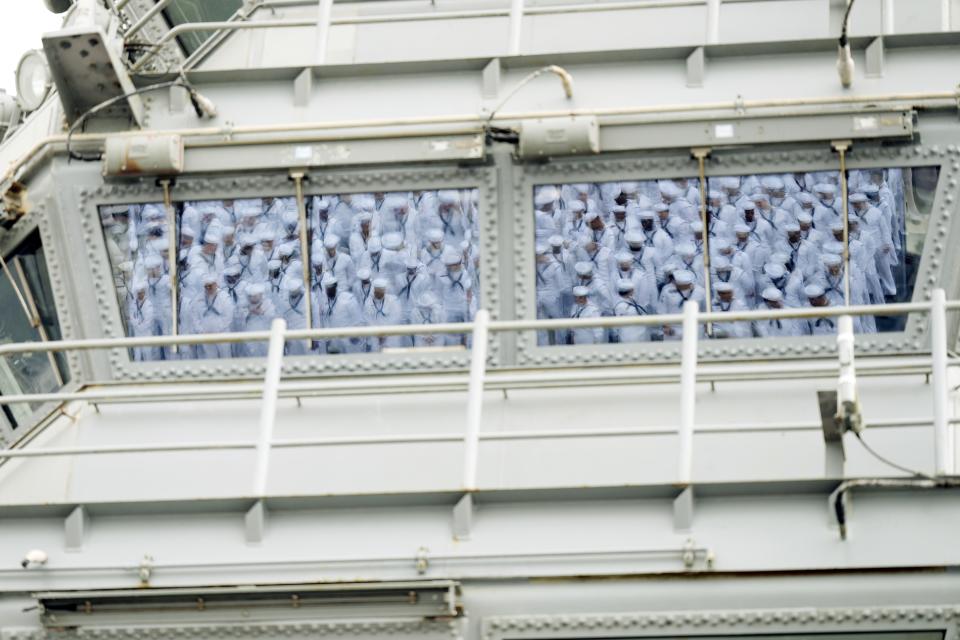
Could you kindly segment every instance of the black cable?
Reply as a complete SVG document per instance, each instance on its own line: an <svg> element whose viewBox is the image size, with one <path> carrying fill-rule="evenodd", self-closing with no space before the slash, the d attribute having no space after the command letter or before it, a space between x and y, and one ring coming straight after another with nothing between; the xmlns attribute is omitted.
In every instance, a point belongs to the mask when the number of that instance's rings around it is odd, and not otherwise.
<svg viewBox="0 0 960 640"><path fill-rule="evenodd" d="M848 38L847 34L848 30L850 13L855 1L856 0L849 0L844 15L842 23L841 34L839 40L840 47L845 47L848 43Z"/></svg>
<svg viewBox="0 0 960 640"><path fill-rule="evenodd" d="M909 474L913 477L928 479L932 480L933 478L927 474L904 467L884 457L871 448L863 439L860 432L853 432L858 440L867 451L877 459L888 466Z"/></svg>
<svg viewBox="0 0 960 640"><path fill-rule="evenodd" d="M102 159L102 153L95 156L86 156L71 151L71 140L74 133L88 118L121 101L146 92L179 86L185 88L189 92L191 101L199 117L203 117L203 112L198 105L194 96L196 91L189 83L182 79L178 79L146 86L125 94L111 98L91 108L79 117L68 130L66 138L66 148L68 160L73 159L83 161L97 161Z"/></svg>

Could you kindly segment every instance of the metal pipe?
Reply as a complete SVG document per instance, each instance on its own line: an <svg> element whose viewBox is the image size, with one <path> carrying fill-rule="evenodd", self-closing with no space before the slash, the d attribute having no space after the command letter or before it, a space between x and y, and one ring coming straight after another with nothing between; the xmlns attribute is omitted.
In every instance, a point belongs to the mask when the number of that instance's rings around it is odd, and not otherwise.
<svg viewBox="0 0 960 640"><path fill-rule="evenodd" d="M171 331L172 337L177 337L179 332L179 302L178 251L178 239L176 213L171 196L171 179L161 179L159 183L163 190L163 201L167 216L168 256L168 269L171 293ZM176 342L170 345L174 354L179 353L179 346Z"/></svg>
<svg viewBox="0 0 960 640"><path fill-rule="evenodd" d="M174 400L216 401L231 400L255 400L261 397L264 384L256 382L235 382L220 384L199 384L192 387L151 385L116 388L105 386L90 391L0 396L0 405L25 403L82 401L103 404L141 403ZM680 378L679 367L666 365L580 371L550 370L533 373L489 373L485 385L488 389L543 388L676 383ZM463 374L445 374L434 376L392 376L388 378L309 381L282 384L278 394L285 398L296 398L335 395L460 392L468 389L469 377ZM697 377L700 381L736 381L831 378L837 373L834 361L825 360L817 362L775 362L768 364L729 364L703 365L698 368ZM882 361L877 363L861 362L859 373L860 377L895 375L930 375L930 358L899 357L896 366Z"/></svg>
<svg viewBox="0 0 960 640"><path fill-rule="evenodd" d="M933 396L935 464L936 476L953 475L955 454L951 436L951 429L948 423L950 409L947 370L947 350L946 305L945 291L940 287L932 291L930 316L931 350L932 366L931 385Z"/></svg>
<svg viewBox="0 0 960 640"><path fill-rule="evenodd" d="M947 32L952 30L952 7L951 0L941 0L941 8L940 12L941 18L941 31Z"/></svg>
<svg viewBox="0 0 960 640"><path fill-rule="evenodd" d="M512 56L519 55L521 47L522 25L524 10L524 0L512 0L509 16L510 21L509 30L508 54Z"/></svg>
<svg viewBox="0 0 960 640"><path fill-rule="evenodd" d="M0 459L34 458L72 456L206 451L214 450L225 451L257 449L259 442L251 441L202 442L167 444L101 445L95 446L0 450ZM533 440L551 440L599 438L671 436L678 432L674 426L653 426L644 428L622 429L583 429L480 433L480 441L503 442ZM355 446L401 444L451 444L464 442L461 434L398 434L273 441L270 445L272 449L292 449L334 446ZM823 427L818 423L793 423L773 425L702 425L693 431L698 434L765 433L812 431L820 432ZM910 420L871 420L867 422L871 429L884 428L924 428L933 425L929 419ZM951 420L950 424L958 424L959 420Z"/></svg>
<svg viewBox="0 0 960 640"><path fill-rule="evenodd" d="M577 116L618 117L647 115L731 111L744 118L742 111L777 108L854 105L871 105L878 108L881 104L899 101L930 108L938 105L955 106L960 93L953 91L905 94L888 94L865 96L850 95L816 98L761 100L754 101L646 106L618 108L581 109L511 113L496 116L497 121ZM228 136L237 140L236 145L246 144L240 137L246 135L303 132L307 131L447 124L473 124L482 126L488 118L475 114L307 123L288 122L276 125L252 125L233 127L186 128L163 130L163 133L187 138ZM38 142L9 166L2 180L13 180L38 157L43 157L53 146L65 144L66 135L49 136ZM73 143L82 142L104 144L107 134L73 134ZM114 137L139 136L147 132L137 131L111 133ZM385 131L380 137L389 138L396 134Z"/></svg>
<svg viewBox="0 0 960 640"><path fill-rule="evenodd" d="M699 326L697 316L699 310L696 302L689 300L683 304L683 323L681 372L679 440L679 484L687 486L692 480L693 438L695 414L698 337Z"/></svg>
<svg viewBox="0 0 960 640"><path fill-rule="evenodd" d="M278 392L281 375L284 346L284 333L286 326L285 320L281 318L275 318L272 323L263 393L259 422L259 437L257 447L257 457L254 480L254 497L264 497L266 493L270 451L276 415Z"/></svg>
<svg viewBox="0 0 960 640"><path fill-rule="evenodd" d="M301 253L302 272L304 291L305 317L305 325L308 329L313 327L312 316L312 288L310 278L310 268L308 234L308 224L303 186L304 173L300 171L290 173L295 185L295 195L297 204L299 221L299 237ZM309 340L306 346L309 352Z"/></svg>
<svg viewBox="0 0 960 640"><path fill-rule="evenodd" d="M691 150L698 163L698 173L700 189L700 213L703 230L703 260L706 309L708 313L712 311L712 296L710 252L709 243L709 232L707 202L707 181L705 175L705 161L710 149L706 148L696 148ZM706 331L708 336L712 337L712 323L707 322Z"/></svg>
<svg viewBox="0 0 960 640"><path fill-rule="evenodd" d="M849 239L849 215L848 190L845 155L851 143L850 141L837 141L833 143L833 147L839 154L841 197L842 201L843 249L842 257L844 270L844 305L850 305L850 278L849 274L850 268Z"/></svg>
<svg viewBox="0 0 960 640"><path fill-rule="evenodd" d="M148 22L168 5L173 1L171 0L157 0L157 2L136 21L124 34L124 38L127 38L139 32Z"/></svg>
<svg viewBox="0 0 960 640"><path fill-rule="evenodd" d="M325 63L328 46L333 0L319 0L318 13L318 17L316 23L317 32L316 53L316 65L322 65Z"/></svg>
<svg viewBox="0 0 960 640"><path fill-rule="evenodd" d="M488 341L488 326L491 314L485 309L477 311L473 324L473 333L470 374L468 390L466 432L464 436L464 453L463 486L466 491L477 490L477 472L479 449L479 437L481 425Z"/></svg>
<svg viewBox="0 0 960 640"><path fill-rule="evenodd" d="M159 336L65 340L46 342L9 343L0 345L0 355L38 351L86 350L135 347L248 342L270 340L271 331L195 334L180 336ZM744 321L767 319L786 319L832 317L848 314L856 316L883 313L891 315L930 311L930 303L917 302L839 307L769 309L702 313L697 316L699 322ZM642 326L655 326L683 322L684 314L664 314L664 315L528 320L489 321L488 332L531 331L570 328ZM288 330L284 333L287 340L323 339L349 337L373 337L391 335L411 335L424 332L422 325L396 325ZM430 333L457 334L469 330L470 323L443 323L430 326ZM960 309L960 301L948 304L949 309Z"/></svg>

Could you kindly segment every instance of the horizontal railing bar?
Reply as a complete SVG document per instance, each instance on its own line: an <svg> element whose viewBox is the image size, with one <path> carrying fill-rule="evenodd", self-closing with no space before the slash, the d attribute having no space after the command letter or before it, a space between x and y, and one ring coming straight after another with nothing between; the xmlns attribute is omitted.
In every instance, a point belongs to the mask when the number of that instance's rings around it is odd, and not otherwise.
<svg viewBox="0 0 960 640"><path fill-rule="evenodd" d="M39 342L9 343L0 345L0 356L14 353L142 347L222 343L263 342L269 339L269 331L257 331L164 336L101 338ZM712 312L697 314L700 324L735 321L837 317L843 315L894 315L915 312L929 312L930 304L925 302L841 307L818 307L753 310L738 312ZM602 327L607 328L679 324L682 320L682 314L585 318L490 321L490 332L588 328ZM472 322L422 325L402 325L367 327L321 328L285 331L285 340L322 340L332 338L402 336L429 334L454 334L471 332ZM960 300L946 304L949 311L960 309Z"/></svg>
<svg viewBox="0 0 960 640"><path fill-rule="evenodd" d="M223 441L188 443L132 445L112 445L8 450L0 451L0 458L19 458L96 455L204 451L215 450L253 450L258 444L253 441ZM490 442L509 441L658 436L676 436L678 431L673 427L659 427L528 431L480 433L480 440ZM281 449L394 444L431 444L462 443L463 434L397 434L388 435L331 437L315 439L281 440L271 442L271 448ZM821 425L812 422L775 425L702 425L694 428L696 434L771 433L790 431L821 431ZM932 419L865 420L867 428L915 428L932 426ZM953 419L950 424L960 424L960 419Z"/></svg>
<svg viewBox="0 0 960 640"><path fill-rule="evenodd" d="M116 388L120 385L95 386L84 391L0 396L0 405L31 403L80 401L98 404L135 404L173 400L205 401L259 399L262 389L262 382L233 382L221 384L200 383L190 388L160 386L170 383L157 383L129 388ZM663 365L627 366L612 370L599 368L576 371L562 370L544 370L531 373L489 371L484 387L488 391L546 387L672 383L679 379L679 365ZM458 373L433 376L411 376L383 379L362 377L347 379L293 382L281 383L279 394L284 398L298 398L329 395L392 394L400 393L457 392L467 390L468 376ZM832 361L816 362L787 361L766 363L738 363L702 365L698 371L698 384L725 381L749 381L779 379L823 378L837 375L836 363ZM864 359L858 366L858 374L864 377L917 374L924 375L930 373L930 357L898 357L895 361L872 362ZM951 365L960 365L960 361L954 360Z"/></svg>

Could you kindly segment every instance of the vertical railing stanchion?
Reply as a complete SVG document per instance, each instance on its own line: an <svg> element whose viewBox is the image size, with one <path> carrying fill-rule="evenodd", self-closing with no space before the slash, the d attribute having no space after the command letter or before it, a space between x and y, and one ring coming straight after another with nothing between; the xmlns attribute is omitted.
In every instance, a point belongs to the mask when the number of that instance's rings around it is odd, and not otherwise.
<svg viewBox="0 0 960 640"><path fill-rule="evenodd" d="M477 489L477 472L479 449L479 440L487 356L489 312L485 310L479 310L474 318L473 327L470 375L468 388L467 421L464 443L464 459L463 480L464 490L471 491Z"/></svg>
<svg viewBox="0 0 960 640"><path fill-rule="evenodd" d="M331 19L333 0L319 0L318 7L316 53L315 61L317 65L321 65L325 63L329 39L329 33L331 25Z"/></svg>
<svg viewBox="0 0 960 640"><path fill-rule="evenodd" d="M259 497L265 496L270 453L281 374L284 345L284 336L286 329L286 322L281 318L276 318L272 322L260 415L254 487L254 496Z"/></svg>
<svg viewBox="0 0 960 640"><path fill-rule="evenodd" d="M954 452L950 436L949 403L947 368L946 296L943 288L936 288L932 293L930 313L932 373L931 379L933 398L935 465L936 476L952 475Z"/></svg>
<svg viewBox="0 0 960 640"><path fill-rule="evenodd" d="M681 398L679 436L679 482L682 486L692 484L693 437L695 416L696 382L696 372L698 352L698 338L699 328L697 303L693 301L686 301L683 307L682 341L681 350Z"/></svg>
<svg viewBox="0 0 960 640"><path fill-rule="evenodd" d="M509 21L509 47L508 51L509 55L514 56L520 54L522 32L522 23L524 11L524 0L512 0Z"/></svg>
<svg viewBox="0 0 960 640"><path fill-rule="evenodd" d="M718 44L720 40L720 8L721 0L707 0L707 29L706 40L707 44ZM702 192L701 198L705 197L705 192Z"/></svg>

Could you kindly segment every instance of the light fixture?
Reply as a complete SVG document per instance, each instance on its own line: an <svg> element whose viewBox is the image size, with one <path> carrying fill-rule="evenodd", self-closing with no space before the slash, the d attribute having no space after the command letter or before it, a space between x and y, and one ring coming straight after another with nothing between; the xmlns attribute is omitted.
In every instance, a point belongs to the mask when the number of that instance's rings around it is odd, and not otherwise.
<svg viewBox="0 0 960 640"><path fill-rule="evenodd" d="M73 0L43 0L48 10L56 14L64 13L66 11L73 5Z"/></svg>
<svg viewBox="0 0 960 640"><path fill-rule="evenodd" d="M838 56L836 66L841 83L843 88L849 88L852 84L855 67L848 38L848 30L850 14L855 0L849 0L843 18L841 32L838 43Z"/></svg>
<svg viewBox="0 0 960 640"><path fill-rule="evenodd" d="M49 93L52 83L50 72L45 55L39 50L30 50L23 55L19 62L16 72L16 84L19 104L24 111L33 111L40 106Z"/></svg>

